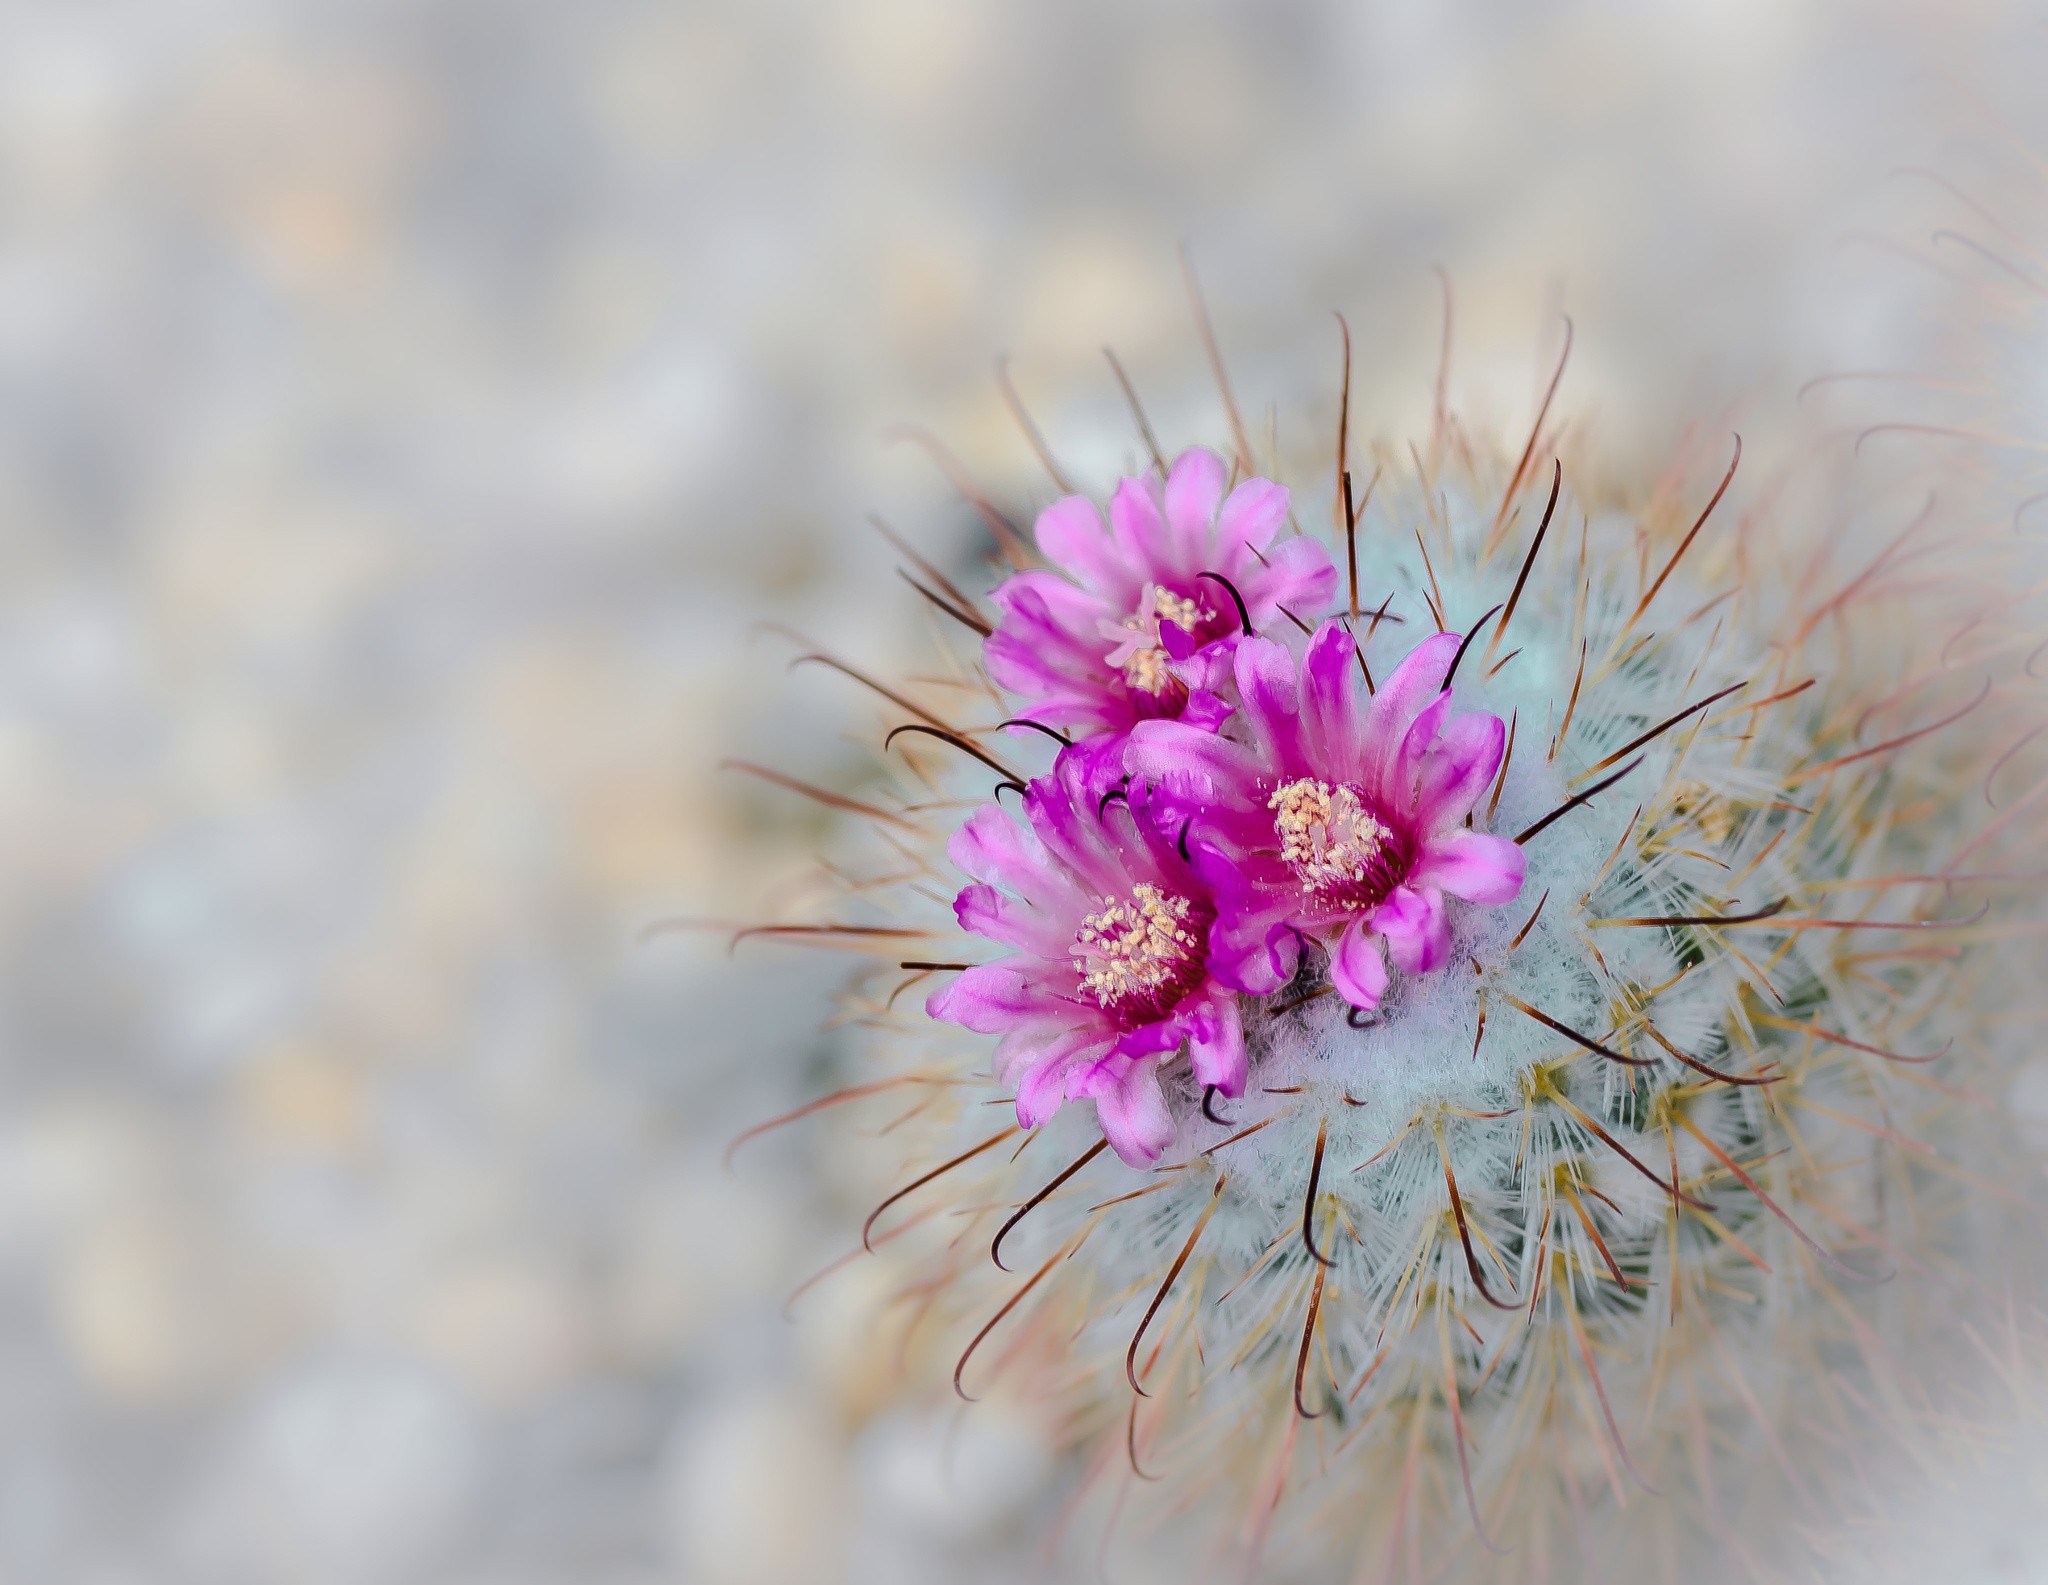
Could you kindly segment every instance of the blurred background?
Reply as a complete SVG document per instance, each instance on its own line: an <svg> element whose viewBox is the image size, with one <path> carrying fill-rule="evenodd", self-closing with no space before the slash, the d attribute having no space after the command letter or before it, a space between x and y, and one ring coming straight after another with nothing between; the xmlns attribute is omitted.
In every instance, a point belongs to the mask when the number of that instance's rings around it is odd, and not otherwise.
<svg viewBox="0 0 2048 1585"><path fill-rule="evenodd" d="M2041 31L1994 6L1763 0L1040 5L898 0L9 0L0 6L0 1581L500 1585L1040 1579L1022 1519L1049 1467L1032 1426L996 1411L963 1424L891 1409L846 1317L872 1298L858 1272L781 1317L788 1290L845 1248L859 1213L814 1135L760 1142L725 1175L717 1151L742 1127L813 1094L839 962L653 922L776 917L803 900L819 826L803 802L716 769L731 754L826 779L858 773L867 705L755 624L786 622L885 670L918 653L923 625L864 514L878 508L931 556L970 576L978 529L924 455L883 438L891 421L929 425L1019 514L1048 498L989 377L1001 352L1067 466L1098 487L1140 456L1099 347L1119 348L1169 449L1222 433L1179 280L1176 244L1190 243L1253 426L1328 424L1340 306L1359 332L1359 425L1398 425L1428 402L1442 262L1458 285L1459 379L1518 426L1566 305L1581 336L1566 399L1632 445L1695 405L1887 353L1887 298L1843 262L1896 165L1927 161L1975 71Z"/></svg>

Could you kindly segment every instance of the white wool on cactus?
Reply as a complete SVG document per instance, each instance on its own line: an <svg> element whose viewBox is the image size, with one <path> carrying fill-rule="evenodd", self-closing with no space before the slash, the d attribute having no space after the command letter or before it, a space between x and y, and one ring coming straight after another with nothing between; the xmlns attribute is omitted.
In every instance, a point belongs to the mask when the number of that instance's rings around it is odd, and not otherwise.
<svg viewBox="0 0 2048 1585"><path fill-rule="evenodd" d="M1492 448L1443 411L1429 434L1321 465L1335 520L1320 557L1230 538L1232 502L1278 520L1289 499L1242 443L1196 528L1271 576L1250 600L1228 577L1199 632L1168 619L1203 593L1201 566L1074 569L1085 513L1056 502L994 618L928 563L909 572L960 629L937 678L881 685L918 730L893 741L894 799L852 806L877 831L868 869L840 861L861 915L795 926L884 958L850 1004L860 1054L831 1105L903 1104L879 1138L894 1171L862 1241L903 1275L905 1358L941 1350L961 1397L1006 1390L1051 1407L1074 1452L1073 1502L1108 1526L1195 1525L1262 1579L1399 1573L1531 1579L1583 1557L1716 1555L1762 1571L1760 1525L1833 1484L1796 1449L1856 1440L1891 1387L1887 1329L1943 1294L1942 1231L1979 1187L1953 1145L1972 1136L1964 1096L1992 1053L1982 945L2014 905L1977 787L2004 744L1979 728L1997 665L1934 667L1910 588L1831 540L1792 535L1778 487L1742 489L1735 460L1692 449L1622 489L1575 484L1616 471L1558 423L1547 398L1525 447ZM1204 971L1192 925L1227 936L1238 879L1194 821L1159 824L1144 758L1120 738L1253 744L1232 646L1254 633L1299 655L1325 617L1352 635L1362 701L1432 634L1459 635L1441 717L1497 716L1508 743L1465 823L1520 848L1521 886L1446 906L1449 953L1364 999L1346 988L1320 914L1295 914L1278 989L1238 990L1216 946ZM1109 1054L1014 1122L1002 1084L1059 1041L1055 998L958 1029L926 1018L913 994L996 963L1032 899L960 898L944 845L995 775L1033 802L1053 753L1085 756L1102 822L1146 820L1214 898L1108 900L1074 972L1144 978L1145 1019L1089 1032ZM1353 784L1277 772L1257 789L1271 860L1303 876L1301 906L1358 886L1398 833ZM1096 622L1128 595L1154 613L1159 662L1140 694ZM1175 535L1189 492L1164 462L1112 502L1112 532L1148 509ZM1203 1077L1220 1004L1242 1032L1242 1083ZM1157 1098L1142 1151L1114 1132L1136 1071ZM1151 954L1097 963L1114 925ZM1062 578L1076 586L1073 648L1061 651ZM1014 641L991 683L977 639ZM1000 968L1005 994L1035 995L1024 970ZM1362 512L1349 476L1378 465Z"/></svg>

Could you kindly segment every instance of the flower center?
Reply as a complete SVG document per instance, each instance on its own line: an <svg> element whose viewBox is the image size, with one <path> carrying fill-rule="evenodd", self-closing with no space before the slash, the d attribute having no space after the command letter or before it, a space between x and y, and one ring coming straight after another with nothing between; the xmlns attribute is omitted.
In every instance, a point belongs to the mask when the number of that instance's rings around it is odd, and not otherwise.
<svg viewBox="0 0 2048 1585"><path fill-rule="evenodd" d="M1200 976L1202 962L1200 930L1194 903L1147 882L1138 882L1127 900L1104 899L1101 908L1085 917L1074 941L1073 962L1081 977L1081 987L1102 1009L1143 1023L1161 1017L1190 991Z"/></svg>
<svg viewBox="0 0 2048 1585"><path fill-rule="evenodd" d="M1170 658L1160 644L1159 629L1162 621L1173 623L1192 635L1215 614L1195 599L1179 597L1161 586L1146 584L1135 613L1119 624L1104 619L1100 624L1101 635L1115 643L1107 658L1107 663L1122 670L1130 687L1158 697L1178 685L1169 668Z"/></svg>
<svg viewBox="0 0 2048 1585"><path fill-rule="evenodd" d="M1326 903L1358 909L1377 905L1401 882L1407 868L1407 845L1376 816L1360 792L1350 785L1304 778L1281 785L1269 799L1282 856L1301 880L1302 890Z"/></svg>

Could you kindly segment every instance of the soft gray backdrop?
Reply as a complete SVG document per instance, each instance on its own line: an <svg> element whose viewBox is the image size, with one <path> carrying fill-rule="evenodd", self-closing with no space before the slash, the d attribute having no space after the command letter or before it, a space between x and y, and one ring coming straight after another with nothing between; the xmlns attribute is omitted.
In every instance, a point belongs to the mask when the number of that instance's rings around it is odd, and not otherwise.
<svg viewBox="0 0 2048 1585"><path fill-rule="evenodd" d="M845 1346L861 1278L782 1323L782 1294L845 1243L849 1203L812 1143L765 1144L725 1177L716 1147L811 1084L834 963L641 927L666 916L771 917L804 896L808 811L715 771L734 752L829 776L857 764L855 696L750 625L790 621L884 666L910 652L912 606L862 516L880 506L937 556L964 558L971 524L919 457L880 438L891 419L928 422L1022 508L1044 495L987 379L1006 349L1061 453L1096 485L1137 454L1096 349L1123 350L1170 445L1217 435L1176 275L1175 243L1192 241L1255 422L1327 421L1337 305L1360 327L1360 423L1400 422L1425 401L1440 259L1458 278L1462 376L1518 422L1558 304L1579 315L1573 398L1631 444L1691 398L1883 351L1887 328L1841 258L1891 169L1936 147L1929 85L2030 34L1992 8L1740 0L1560 4L975 4L949 0L10 0L0 7L0 1581L618 1584L1037 1578L1015 1518L1046 1469L1032 1428L992 1414L957 1433L887 1409L882 1367Z"/></svg>

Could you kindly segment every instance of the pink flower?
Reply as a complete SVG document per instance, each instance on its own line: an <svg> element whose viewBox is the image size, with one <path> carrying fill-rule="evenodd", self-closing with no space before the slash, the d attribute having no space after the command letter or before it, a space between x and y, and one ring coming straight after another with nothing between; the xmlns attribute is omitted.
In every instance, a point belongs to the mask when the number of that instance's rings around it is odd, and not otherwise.
<svg viewBox="0 0 2048 1585"><path fill-rule="evenodd" d="M1225 497L1228 470L1216 454L1197 447L1181 454L1162 487L1149 476L1123 479L1111 499L1107 531L1095 505L1083 496L1068 496L1042 511L1034 528L1039 549L1058 570L1016 573L993 593L1002 616L984 651L990 676L1001 686L1031 701L1022 718L1090 733L1123 731L1139 720L1188 716L1198 724L1215 725L1227 713L1207 685L1228 676L1228 649L1242 633L1234 589L1255 632L1286 606L1298 616L1319 616L1335 592L1337 571L1320 543L1297 535L1269 549L1289 510L1286 488L1260 478L1245 479Z"/></svg>
<svg viewBox="0 0 2048 1585"><path fill-rule="evenodd" d="M1304 935L1326 945L1335 989L1359 1009L1375 1007L1388 981L1380 947L1404 973L1427 973L1446 964L1452 945L1445 896L1485 906L1505 905L1521 891L1526 858L1515 842L1466 828L1464 821L1499 769L1504 749L1504 723L1491 714L1451 715L1451 693L1442 685L1462 640L1456 633L1441 633L1419 645L1364 704L1352 635L1331 623L1315 634L1299 673L1285 648L1260 638L1238 644L1233 663L1249 744L1161 720L1134 730L1125 757L1130 771L1157 784L1154 806L1170 820L1184 819L1229 862L1218 874L1210 961L1221 980L1251 994L1270 994L1293 977Z"/></svg>
<svg viewBox="0 0 2048 1585"><path fill-rule="evenodd" d="M1018 1121L1035 1128L1069 1099L1094 1099L1102 1132L1123 1160L1137 1166L1156 1160L1175 1136L1159 1074L1160 1065L1186 1045L1195 1080L1234 1098L1242 1093L1248 1068L1236 997L1209 974L1205 943L1214 914L1211 889L1196 870L1215 855L1183 860L1174 840L1132 810L1121 791L1097 801L1086 788L1084 758L1069 750L1023 797L1028 829L991 804L976 811L948 845L952 861L977 882L959 892L954 908L962 928L1014 949L1012 955L966 970L926 1003L931 1016L1001 1037L994 1058L997 1079L1015 1087Z"/></svg>

